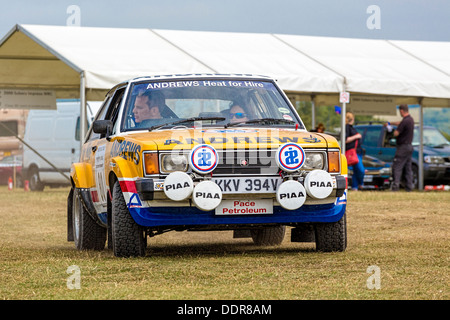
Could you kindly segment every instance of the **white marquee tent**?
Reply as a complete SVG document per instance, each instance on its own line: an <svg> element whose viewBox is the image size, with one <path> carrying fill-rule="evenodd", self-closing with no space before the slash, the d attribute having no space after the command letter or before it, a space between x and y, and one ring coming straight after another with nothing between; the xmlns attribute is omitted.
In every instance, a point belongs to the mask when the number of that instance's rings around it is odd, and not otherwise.
<svg viewBox="0 0 450 320"><path fill-rule="evenodd" d="M80 98L83 106L86 100L102 100L108 89L120 82L134 77L159 74L215 73L259 74L274 77L287 94L298 100L310 100L316 105L339 105L339 93L345 91L351 94L350 104L343 103L342 110L344 114L347 107L356 113L388 114L395 111L395 106L401 103L418 104L425 106L450 107L450 42L399 41L320 37L274 34L210 32L143 29L105 28L29 25L15 25L0 41L0 89L44 89L54 91L57 98ZM82 117L86 107L82 107Z"/></svg>
<svg viewBox="0 0 450 320"><path fill-rule="evenodd" d="M241 73L263 74L276 78L283 89L287 92L318 96L332 94L337 102L336 94L344 90L353 93L382 95L398 98L422 98L422 105L450 106L450 42L424 42L356 39L270 34L185 31L145 29L101 28L30 25L16 25L0 42L0 86L11 88L44 88L56 90L57 97L79 97L80 78L83 78L87 99L101 101L106 90L124 80L142 75L198 73Z"/></svg>

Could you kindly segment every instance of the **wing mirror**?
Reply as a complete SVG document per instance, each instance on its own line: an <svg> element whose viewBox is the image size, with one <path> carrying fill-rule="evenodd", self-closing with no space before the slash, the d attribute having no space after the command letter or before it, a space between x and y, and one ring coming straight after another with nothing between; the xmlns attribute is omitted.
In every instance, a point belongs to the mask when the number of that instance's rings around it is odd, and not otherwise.
<svg viewBox="0 0 450 320"><path fill-rule="evenodd" d="M396 138L393 138L389 140L389 145L392 146L396 146Z"/></svg>
<svg viewBox="0 0 450 320"><path fill-rule="evenodd" d="M113 126L113 124L111 120L97 120L93 122L93 130L94 132L105 136L108 141L110 140L110 136L112 132Z"/></svg>

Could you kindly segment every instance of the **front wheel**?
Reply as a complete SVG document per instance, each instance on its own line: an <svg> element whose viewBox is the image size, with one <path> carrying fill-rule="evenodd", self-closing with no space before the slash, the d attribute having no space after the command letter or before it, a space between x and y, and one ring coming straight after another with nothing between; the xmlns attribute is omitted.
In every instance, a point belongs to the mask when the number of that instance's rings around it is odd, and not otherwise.
<svg viewBox="0 0 450 320"><path fill-rule="evenodd" d="M144 231L133 219L130 214L123 196L123 194L118 181L116 181L113 188L112 211L112 232L113 252L116 257L136 257L145 255L146 244Z"/></svg>
<svg viewBox="0 0 450 320"><path fill-rule="evenodd" d="M346 214L339 221L330 223L319 223L315 224L316 250L326 252L345 251L347 244L347 235L346 218Z"/></svg>

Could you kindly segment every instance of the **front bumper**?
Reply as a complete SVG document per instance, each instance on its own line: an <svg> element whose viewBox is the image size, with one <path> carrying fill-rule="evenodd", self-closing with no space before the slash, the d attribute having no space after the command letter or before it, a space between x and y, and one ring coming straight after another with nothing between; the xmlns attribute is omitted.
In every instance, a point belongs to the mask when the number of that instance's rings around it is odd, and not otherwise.
<svg viewBox="0 0 450 320"><path fill-rule="evenodd" d="M157 179L144 178L135 181L135 190L123 190L126 186L130 187L130 183L121 185L131 215L138 225L149 227L202 226L221 226L258 224L291 224L311 222L335 222L340 220L346 211L346 178L342 176L336 176L336 187L330 197L319 201L308 198L303 206L295 210L287 210L281 207L275 198L275 194L234 194L224 195L224 199L246 200L251 199L268 199L273 201L273 213L269 214L235 215L216 215L215 210L203 211L199 209L189 200L178 202L168 200L158 185L162 182Z"/></svg>
<svg viewBox="0 0 450 320"><path fill-rule="evenodd" d="M279 206L274 206L274 213L270 215L217 216L214 211L202 211L194 207L162 207L140 208L129 208L130 213L137 224L147 227L172 226L202 226L209 225L213 226L228 225L269 224L290 224L312 222L335 222L340 220L344 214L346 209L346 201L342 199L338 198L337 202L328 204L318 205L305 205L298 209L290 211L284 209Z"/></svg>
<svg viewBox="0 0 450 320"><path fill-rule="evenodd" d="M429 164L425 163L424 166L424 180L425 184L430 184L435 185L442 184L446 184L450 183L450 167L446 164Z"/></svg>

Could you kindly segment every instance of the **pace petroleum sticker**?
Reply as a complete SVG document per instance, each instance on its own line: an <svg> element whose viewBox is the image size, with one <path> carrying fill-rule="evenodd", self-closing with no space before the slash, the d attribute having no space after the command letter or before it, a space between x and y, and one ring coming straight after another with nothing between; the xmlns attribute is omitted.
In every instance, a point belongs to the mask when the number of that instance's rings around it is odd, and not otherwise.
<svg viewBox="0 0 450 320"><path fill-rule="evenodd" d="M219 157L217 151L211 146L204 144L194 147L192 150L189 157L189 162L192 169L198 173L202 174L206 174L212 172L216 167L219 161Z"/></svg>
<svg viewBox="0 0 450 320"><path fill-rule="evenodd" d="M286 143L278 148L276 155L276 160L277 164L283 171L290 172L294 172L300 169L304 163L305 155L304 151L302 147L295 143Z"/></svg>

